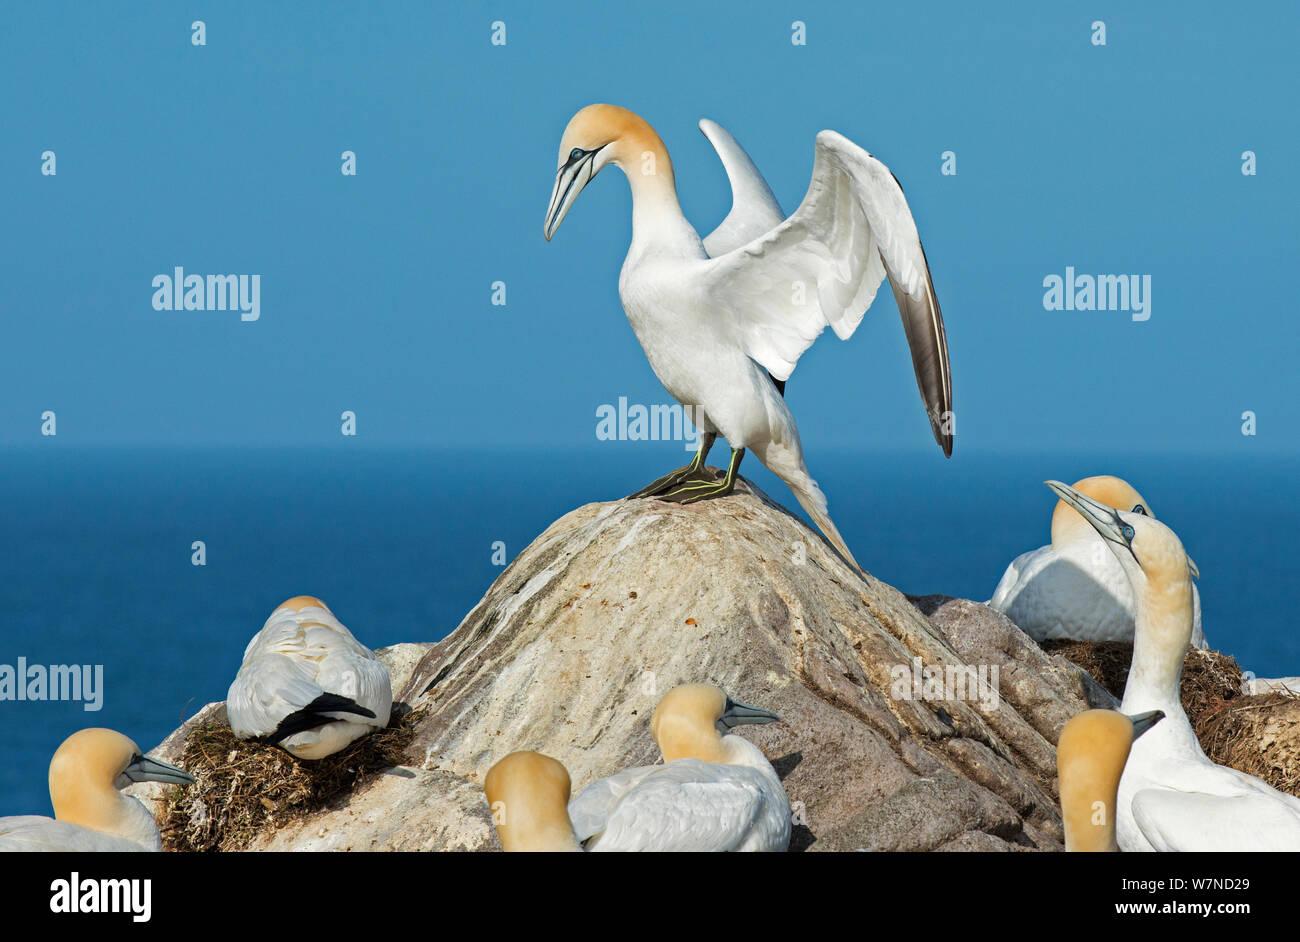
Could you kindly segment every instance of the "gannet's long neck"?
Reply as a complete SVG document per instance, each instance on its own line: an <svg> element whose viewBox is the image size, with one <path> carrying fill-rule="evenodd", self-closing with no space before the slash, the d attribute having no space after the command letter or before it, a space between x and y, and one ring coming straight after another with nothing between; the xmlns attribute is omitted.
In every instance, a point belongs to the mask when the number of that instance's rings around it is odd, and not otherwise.
<svg viewBox="0 0 1300 942"><path fill-rule="evenodd" d="M1190 640L1193 618L1192 581L1189 573L1182 576L1159 575L1148 578L1144 587L1138 593L1132 662L1125 689L1121 711L1131 714L1158 708L1173 717L1186 717L1181 708L1180 685L1183 662Z"/></svg>
<svg viewBox="0 0 1300 942"><path fill-rule="evenodd" d="M650 247L674 247L690 251L696 249L703 255L702 244L696 231L684 217L677 195L673 165L663 141L648 123L629 112L624 129L613 145L612 163L618 166L628 179L633 201L633 240L629 254L635 254Z"/></svg>

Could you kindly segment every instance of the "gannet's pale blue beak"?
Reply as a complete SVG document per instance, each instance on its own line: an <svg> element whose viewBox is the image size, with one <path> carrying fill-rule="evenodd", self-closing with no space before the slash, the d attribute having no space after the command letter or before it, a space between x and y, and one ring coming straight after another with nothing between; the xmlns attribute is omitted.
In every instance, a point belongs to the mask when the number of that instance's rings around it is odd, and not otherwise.
<svg viewBox="0 0 1300 942"><path fill-rule="evenodd" d="M1165 717L1165 714L1159 709L1128 717L1133 725L1133 739L1135 740Z"/></svg>
<svg viewBox="0 0 1300 942"><path fill-rule="evenodd" d="M152 781L170 784L193 784L196 780L192 775L173 765L144 756L136 756L122 774L131 782L139 782Z"/></svg>
<svg viewBox="0 0 1300 942"><path fill-rule="evenodd" d="M767 710L738 703L728 698L723 714L719 721L721 725L728 729L741 725L764 724L781 721L778 715Z"/></svg>
<svg viewBox="0 0 1300 942"><path fill-rule="evenodd" d="M588 151L575 148L567 161L558 170L544 225L544 238L550 240L579 194L596 174L596 156L601 149Z"/></svg>

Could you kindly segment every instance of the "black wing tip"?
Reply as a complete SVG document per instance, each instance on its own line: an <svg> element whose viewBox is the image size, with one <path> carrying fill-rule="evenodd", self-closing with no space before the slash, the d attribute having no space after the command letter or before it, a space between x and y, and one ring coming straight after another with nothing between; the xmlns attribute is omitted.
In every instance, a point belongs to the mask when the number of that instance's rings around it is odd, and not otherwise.
<svg viewBox="0 0 1300 942"><path fill-rule="evenodd" d="M330 693L324 693L301 709L287 715L280 721L275 731L260 740L271 745L277 745L290 736L321 727L336 721L336 717L324 715L331 712L340 712L349 713L375 720L376 714L347 697Z"/></svg>

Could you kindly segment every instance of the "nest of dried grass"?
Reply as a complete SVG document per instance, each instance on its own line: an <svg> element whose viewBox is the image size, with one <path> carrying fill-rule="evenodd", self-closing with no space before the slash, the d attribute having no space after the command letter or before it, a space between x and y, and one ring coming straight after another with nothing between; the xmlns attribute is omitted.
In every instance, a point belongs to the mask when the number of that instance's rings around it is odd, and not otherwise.
<svg viewBox="0 0 1300 942"><path fill-rule="evenodd" d="M172 791L159 823L164 850L196 852L244 850L258 835L332 806L388 768L408 763L407 750L415 734L415 726L425 709L413 711L395 704L388 728L371 733L336 754L314 761L299 761L281 748L237 739L225 723L206 724L190 731L179 764L196 777L197 783Z"/></svg>
<svg viewBox="0 0 1300 942"><path fill-rule="evenodd" d="M1184 710L1194 727L1197 720L1212 704L1242 697L1242 672L1234 658L1216 651L1190 649L1185 656L1182 675L1181 698ZM1048 653L1061 655L1083 669L1116 698L1122 698L1132 656L1132 644L1128 642L1094 642L1067 640L1047 640L1040 644Z"/></svg>
<svg viewBox="0 0 1300 942"><path fill-rule="evenodd" d="M1207 756L1216 762L1256 776L1282 791L1300 795L1300 698L1284 691L1213 702L1194 724L1194 730Z"/></svg>

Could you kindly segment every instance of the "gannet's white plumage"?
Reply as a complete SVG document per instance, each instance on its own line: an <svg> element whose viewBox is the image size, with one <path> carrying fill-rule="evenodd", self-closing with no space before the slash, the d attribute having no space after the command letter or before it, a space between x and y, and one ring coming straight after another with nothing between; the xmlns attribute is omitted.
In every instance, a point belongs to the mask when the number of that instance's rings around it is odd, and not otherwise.
<svg viewBox="0 0 1300 942"><path fill-rule="evenodd" d="M162 851L156 823L140 801L119 791L134 782L153 781L176 784L193 783L193 777L175 766L143 756L134 742L121 734L108 729L94 728L73 733L56 751L49 768L49 787L56 818L28 815L0 818L0 851L60 851L87 852Z"/></svg>
<svg viewBox="0 0 1300 942"><path fill-rule="evenodd" d="M1280 792L1258 778L1211 762L1204 754L1182 708L1180 697L1181 671L1192 628L1192 568L1177 534L1150 516L1113 509L1052 480L1048 487L1073 506L1096 529L1131 581L1137 601L1133 657L1120 710L1130 715L1158 709L1166 718L1133 745L1119 785L1116 840L1123 851L1300 850L1300 798Z"/></svg>
<svg viewBox="0 0 1300 942"><path fill-rule="evenodd" d="M638 494L688 502L729 493L743 450L750 450L787 485L834 546L848 561L856 563L826 511L826 499L806 468L797 429L782 391L800 356L829 325L842 340L853 333L887 277L903 318L918 383L936 439L948 455L952 446L951 379L943 320L916 227L900 186L885 165L833 130L817 134L812 182L800 207L787 219L745 151L717 124L702 121L701 128L718 150L732 183L734 208L715 232L703 241L683 215L677 199L672 165L661 139L641 117L612 105L592 105L575 114L562 136L557 176L543 233L549 240L583 187L608 163L622 168L633 193L633 236L619 281L620 300L651 366L668 392L688 409L704 440L696 461ZM720 484L694 477L719 433L733 449L731 464Z"/></svg>
<svg viewBox="0 0 1300 942"><path fill-rule="evenodd" d="M1003 613L1035 640L1066 639L1089 641L1132 641L1136 600L1128 577L1095 530L1066 502L1058 500L1053 512L1050 544L1018 556L1007 568L987 605ZM1154 516L1149 503L1126 480L1105 475L1086 478L1072 484L1073 489L1113 508ZM1199 591L1193 586L1194 619L1192 645L1201 648L1207 647L1201 627Z"/></svg>
<svg viewBox="0 0 1300 942"><path fill-rule="evenodd" d="M316 597L302 596L290 599L277 608L247 646L241 667L228 692L227 709L230 725L238 739L256 738L279 744L298 758L312 760L333 754L374 729L387 727L392 703L391 682L387 669Z"/></svg>
<svg viewBox="0 0 1300 942"><path fill-rule="evenodd" d="M1086 711L1075 716L1062 728L1057 747L1057 765L1066 850L1072 852L1114 852L1118 850L1116 839L1116 811L1119 782L1133 743L1164 716L1160 711L1152 711L1132 718L1116 711L1098 709Z"/></svg>
<svg viewBox="0 0 1300 942"><path fill-rule="evenodd" d="M576 837L591 851L787 851L791 832L791 807L777 774L758 746L735 734L721 735L716 727L776 721L774 713L730 701L723 692L710 685L682 685L663 696L652 718L652 733L664 759L663 765L632 768L590 784L571 802L568 809Z"/></svg>

